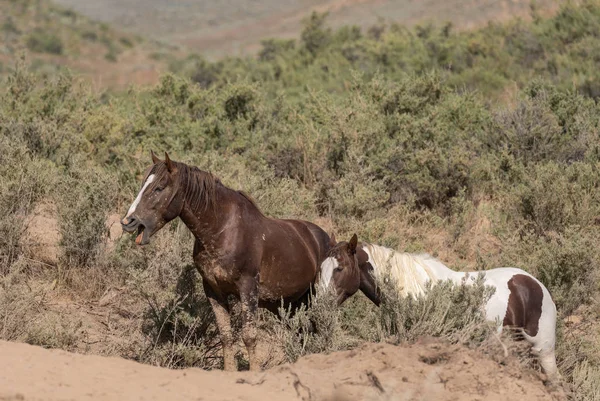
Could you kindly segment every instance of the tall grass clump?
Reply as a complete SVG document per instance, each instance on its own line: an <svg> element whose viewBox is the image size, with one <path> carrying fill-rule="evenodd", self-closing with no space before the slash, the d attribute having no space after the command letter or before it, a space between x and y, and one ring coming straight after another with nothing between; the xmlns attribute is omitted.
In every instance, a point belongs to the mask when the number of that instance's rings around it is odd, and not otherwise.
<svg viewBox="0 0 600 401"><path fill-rule="evenodd" d="M598 400L600 399L600 369L596 366L592 366L586 361L585 361L575 367L573 374L573 388L574 390L572 399L577 401Z"/></svg>
<svg viewBox="0 0 600 401"><path fill-rule="evenodd" d="M37 287L33 288L25 284L21 271L14 271L9 274L0 277L0 339L7 341L24 341L28 338L29 332L34 324L36 318L43 314L44 307L47 300L47 291L43 288Z"/></svg>

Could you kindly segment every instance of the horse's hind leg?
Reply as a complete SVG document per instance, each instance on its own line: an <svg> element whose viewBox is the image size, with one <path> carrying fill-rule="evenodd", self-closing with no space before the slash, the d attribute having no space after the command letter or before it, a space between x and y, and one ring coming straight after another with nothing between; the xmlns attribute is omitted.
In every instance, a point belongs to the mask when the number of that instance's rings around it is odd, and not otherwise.
<svg viewBox="0 0 600 401"><path fill-rule="evenodd" d="M260 363L256 356L256 339L257 335L256 322L256 316L258 305L258 294L257 283L254 278L249 277L241 280L239 289L242 308L242 339L247 349L249 360L250 370L260 370Z"/></svg>
<svg viewBox="0 0 600 401"><path fill-rule="evenodd" d="M536 339L525 335L525 337L532 345L531 351L533 355L535 355L548 379L551 382L555 381L560 378L560 374L558 370L556 361L554 333L550 331L549 335L545 335L541 332Z"/></svg>
<svg viewBox="0 0 600 401"><path fill-rule="evenodd" d="M555 349L551 349L553 350L540 353L539 358L540 364L545 373L550 381L555 381L560 378L560 374L558 371L556 362Z"/></svg>
<svg viewBox="0 0 600 401"><path fill-rule="evenodd" d="M210 302L214 312L223 350L224 370L227 371L233 371L237 370L235 360L235 351L233 347L233 335L231 327L231 319L227 304L227 300L220 299L208 285L204 285L205 293Z"/></svg>

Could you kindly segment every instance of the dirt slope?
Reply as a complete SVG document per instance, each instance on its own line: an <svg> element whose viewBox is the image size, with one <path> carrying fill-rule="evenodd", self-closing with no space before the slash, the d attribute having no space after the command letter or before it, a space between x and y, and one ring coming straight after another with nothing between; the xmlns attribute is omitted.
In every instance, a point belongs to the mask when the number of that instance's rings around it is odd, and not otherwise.
<svg viewBox="0 0 600 401"><path fill-rule="evenodd" d="M357 350L305 357L295 364L280 366L265 372L241 372L203 371L198 369L172 370L140 364L124 359L75 354L57 350L49 350L25 344L0 341L0 400L262 400L497 400L502 401L526 399L530 401L553 399L535 373L522 371L514 362L504 366L465 348L434 343L401 347L384 344L367 344Z"/></svg>

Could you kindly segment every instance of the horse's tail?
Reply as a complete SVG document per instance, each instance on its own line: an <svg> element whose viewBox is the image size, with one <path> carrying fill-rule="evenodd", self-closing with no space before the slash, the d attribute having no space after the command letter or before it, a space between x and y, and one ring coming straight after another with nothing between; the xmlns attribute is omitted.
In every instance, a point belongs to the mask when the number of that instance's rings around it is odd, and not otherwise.
<svg viewBox="0 0 600 401"><path fill-rule="evenodd" d="M542 312L538 326L539 331L535 337L532 337L523 332L525 339L533 345L532 349L536 355L543 370L550 380L561 377L557 367L555 347L556 345L556 307L547 288L543 284L538 282L542 288L543 294Z"/></svg>

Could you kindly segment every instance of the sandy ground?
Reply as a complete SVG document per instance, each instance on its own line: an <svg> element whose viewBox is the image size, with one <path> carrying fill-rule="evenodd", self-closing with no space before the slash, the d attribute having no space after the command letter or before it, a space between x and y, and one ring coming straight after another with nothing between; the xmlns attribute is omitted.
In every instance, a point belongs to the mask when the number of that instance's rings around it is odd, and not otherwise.
<svg viewBox="0 0 600 401"><path fill-rule="evenodd" d="M522 370L516 363L500 364L474 351L437 342L407 346L395 346L387 344L367 344L355 350L322 355L313 355L303 358L294 364L287 364L262 372L239 372L205 371L198 369L172 370L140 364L122 359L76 354L58 350L49 350L25 344L0 341L0 400L282 400L334 400L339 401L362 400L542 400L557 399L556 394L549 393L536 372Z"/></svg>

